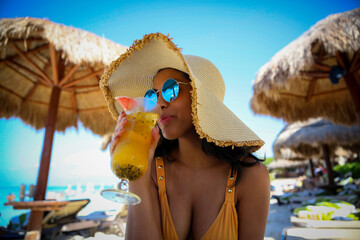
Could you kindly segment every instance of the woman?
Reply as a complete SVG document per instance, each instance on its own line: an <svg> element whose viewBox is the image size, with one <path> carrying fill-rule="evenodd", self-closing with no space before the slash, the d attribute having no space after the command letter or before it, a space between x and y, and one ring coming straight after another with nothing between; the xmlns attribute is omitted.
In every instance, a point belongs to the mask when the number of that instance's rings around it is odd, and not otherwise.
<svg viewBox="0 0 360 240"><path fill-rule="evenodd" d="M128 51L112 63L103 76L100 84L112 115L119 118L110 148L112 152L123 133L123 127L126 123L125 115L120 106L115 103L114 97L123 95L132 97L145 96L157 101L162 111L158 124L153 130L152 145L149 154L149 168L143 177L129 184L129 190L141 197L142 201L140 205L129 206L127 220L126 239L263 239L265 230L269 206L270 190L269 177L266 167L255 157L251 154L263 145L262 141L248 128L222 103L224 96L224 82L220 73L214 65L206 59L189 55L183 55L173 42L165 35L157 33L145 35L143 39L135 41Z"/></svg>

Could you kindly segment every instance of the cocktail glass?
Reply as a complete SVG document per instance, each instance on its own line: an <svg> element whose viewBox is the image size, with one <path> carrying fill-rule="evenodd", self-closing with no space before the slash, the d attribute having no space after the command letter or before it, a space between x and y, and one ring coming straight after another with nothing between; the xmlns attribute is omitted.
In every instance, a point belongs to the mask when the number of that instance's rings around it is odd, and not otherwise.
<svg viewBox="0 0 360 240"><path fill-rule="evenodd" d="M140 97L136 98L122 97L117 97L116 99L123 107L127 115L126 117L128 121L124 127L125 131L119 140L111 156L111 168L113 172L121 181L119 184L119 189L107 189L102 191L101 194L106 199L125 204L134 205L141 203L141 198L135 194L128 191L128 182L139 179L146 171L148 167L148 156L151 143L152 134L151 133L159 117L161 110L158 104L147 98Z"/></svg>

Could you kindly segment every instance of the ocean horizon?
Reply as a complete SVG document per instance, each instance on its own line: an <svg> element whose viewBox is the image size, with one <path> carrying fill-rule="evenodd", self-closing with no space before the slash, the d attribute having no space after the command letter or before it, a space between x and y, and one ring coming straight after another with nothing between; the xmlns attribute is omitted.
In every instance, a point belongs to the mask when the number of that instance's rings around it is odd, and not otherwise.
<svg viewBox="0 0 360 240"><path fill-rule="evenodd" d="M82 210L78 214L84 216L91 213L93 211L116 209L120 209L122 205L117 204L104 199L100 195L100 191L104 189L110 189L116 187L115 185L95 185L90 183L85 185L78 184L63 186L47 186L46 199L48 200L53 199L58 201L62 201L87 198L90 199L90 203ZM29 212L29 210L15 210L10 206L3 206L7 201L6 197L11 194L15 195L14 201L20 201L19 194L20 196L20 186L0 186L0 227L6 227L11 219L16 216L20 215L24 213ZM25 188L25 195L24 201L31 201L32 199L27 196L29 193L29 184Z"/></svg>

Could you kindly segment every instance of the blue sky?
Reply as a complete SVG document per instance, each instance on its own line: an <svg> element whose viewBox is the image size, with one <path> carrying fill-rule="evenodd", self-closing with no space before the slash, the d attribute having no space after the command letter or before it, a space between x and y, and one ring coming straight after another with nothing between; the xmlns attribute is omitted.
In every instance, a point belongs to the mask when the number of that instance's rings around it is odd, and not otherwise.
<svg viewBox="0 0 360 240"><path fill-rule="evenodd" d="M258 153L259 156L272 156L272 143L283 126L283 122L268 116L254 115L249 106L249 102L252 94L252 83L259 68L268 61L276 53L307 30L318 21L331 14L350 10L360 6L360 1L343 0L311 1L307 0L279 1L130 1L54 1L37 1L0 0L0 18L29 17L47 18L54 22L82 29L104 37L123 45L129 46L136 39L140 39L145 33L160 32L170 35L175 43L183 49L183 53L202 56L213 62L219 69L225 80L226 90L224 103L246 124L267 143ZM84 184L88 182L109 184L117 181L109 168L109 154L100 150L101 138L80 127L78 130L71 128L64 133L56 133L54 140L49 181L49 185ZM44 134L43 130L37 131L24 124L18 119L0 119L0 173L2 177L1 184L6 185L35 184Z"/></svg>

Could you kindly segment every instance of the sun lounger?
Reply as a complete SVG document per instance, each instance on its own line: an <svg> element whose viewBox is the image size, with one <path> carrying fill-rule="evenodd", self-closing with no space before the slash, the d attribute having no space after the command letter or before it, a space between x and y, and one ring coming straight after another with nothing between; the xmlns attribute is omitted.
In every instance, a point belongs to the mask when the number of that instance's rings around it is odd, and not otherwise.
<svg viewBox="0 0 360 240"><path fill-rule="evenodd" d="M284 229L283 230L281 239L284 240L291 240L314 239L320 239L325 240L323 239L332 240L341 240L345 239L350 240L359 240L360 236L360 229L334 229L336 228L330 229L308 228L289 227Z"/></svg>
<svg viewBox="0 0 360 240"><path fill-rule="evenodd" d="M63 226L67 224L72 223L79 221L77 218L77 214L90 202L90 199L80 199L76 200L71 200L63 207L59 209L46 212L44 212L44 217L42 221L42 235L52 235L53 239L57 233L59 233ZM24 232L26 229L30 213L29 211L28 213L22 214L11 219L9 226L10 230L18 232Z"/></svg>
<svg viewBox="0 0 360 240"><path fill-rule="evenodd" d="M334 195L325 195L323 196L293 196L290 198L290 202L293 203L303 203L311 200L315 200L317 198L323 198L337 200L341 200L346 201L354 195L340 195L342 196Z"/></svg>
<svg viewBox="0 0 360 240"><path fill-rule="evenodd" d="M282 239L286 240L305 239L360 239L360 221L346 221L324 220L301 219L291 215L290 220L294 227L287 228L283 229Z"/></svg>
<svg viewBox="0 0 360 240"><path fill-rule="evenodd" d="M100 222L99 221L91 220L80 220L75 222L64 224L59 230L59 231L54 234L53 233L52 239L54 239L57 234L61 234L60 235L64 233L77 231L88 230L90 236L94 236L95 233L97 228L100 224Z"/></svg>
<svg viewBox="0 0 360 240"><path fill-rule="evenodd" d="M77 220L76 215L85 207L89 204L90 200L91 199L80 199L78 200L70 200L68 204L64 207L58 210L52 211L45 215L42 222L42 228L45 229L54 227Z"/></svg>
<svg viewBox="0 0 360 240"><path fill-rule="evenodd" d="M302 219L291 215L290 220L293 226L299 227L310 228L324 228L329 229L333 228L350 229L360 229L360 221L347 221L327 220L322 220ZM360 240L360 236L359 234L359 238Z"/></svg>
<svg viewBox="0 0 360 240"><path fill-rule="evenodd" d="M119 212L116 212L116 214L112 215L109 213L106 214L110 216L104 220L102 220L100 225L99 228L100 229L104 229L112 227L116 227L118 229L118 233L123 236L125 236L125 227L127 212L127 205L124 205Z"/></svg>
<svg viewBox="0 0 360 240"><path fill-rule="evenodd" d="M0 239L10 239L23 240L25 237L25 233L19 233L11 231L3 227L0 227Z"/></svg>
<svg viewBox="0 0 360 240"><path fill-rule="evenodd" d="M51 234L51 239L55 239L56 236L66 233L78 231L82 231L87 230L89 236L94 236L97 228L100 224L100 220L92 219L81 218L77 216L80 211L89 204L90 200L88 199L84 199L80 200L71 200L67 206L59 210L51 212L44 217L43 222L43 234Z"/></svg>
<svg viewBox="0 0 360 240"><path fill-rule="evenodd" d="M75 231L79 231L83 229L89 229L89 235L92 236L95 234L95 231L106 231L110 229L117 234L121 236L125 236L125 230L124 226L127 213L127 207L125 204L120 211L118 210L94 211L87 215L83 216L77 216L78 221L76 222L66 224L62 226L58 233L61 234L66 232Z"/></svg>

